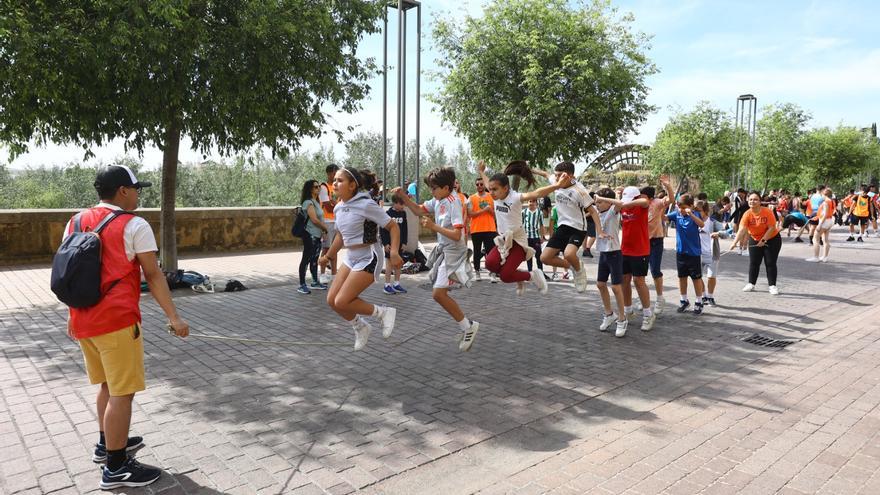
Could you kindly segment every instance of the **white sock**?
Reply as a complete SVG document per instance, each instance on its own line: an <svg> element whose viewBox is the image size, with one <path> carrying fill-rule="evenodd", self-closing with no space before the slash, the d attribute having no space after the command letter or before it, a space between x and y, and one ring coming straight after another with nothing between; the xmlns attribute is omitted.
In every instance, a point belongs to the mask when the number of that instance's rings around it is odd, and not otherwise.
<svg viewBox="0 0 880 495"><path fill-rule="evenodd" d="M468 331L471 325L471 322L465 317L460 321L457 322L459 326L462 331Z"/></svg>
<svg viewBox="0 0 880 495"><path fill-rule="evenodd" d="M385 285L385 287L391 287L392 285L390 282L386 282Z"/></svg>
<svg viewBox="0 0 880 495"><path fill-rule="evenodd" d="M688 296L684 295L683 295L681 296L680 297L680 301L683 302L689 302Z"/></svg>
<svg viewBox="0 0 880 495"><path fill-rule="evenodd" d="M708 293L708 297L710 298L714 298L714 295L712 293Z"/></svg>
<svg viewBox="0 0 880 495"><path fill-rule="evenodd" d="M624 309L626 314L628 314L633 312L632 306L625 306L625 308Z"/></svg>

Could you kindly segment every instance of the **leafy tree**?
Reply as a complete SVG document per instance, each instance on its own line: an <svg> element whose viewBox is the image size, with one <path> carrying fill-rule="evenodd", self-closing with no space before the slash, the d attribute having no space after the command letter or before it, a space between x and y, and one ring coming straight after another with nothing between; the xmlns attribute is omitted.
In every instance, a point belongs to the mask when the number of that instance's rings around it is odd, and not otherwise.
<svg viewBox="0 0 880 495"><path fill-rule="evenodd" d="M805 142L806 126L811 118L810 114L791 102L765 106L761 112L761 118L757 121L754 159L755 169L752 179L754 184L761 184L765 191L771 188L788 188L800 178L805 158Z"/></svg>
<svg viewBox="0 0 880 495"><path fill-rule="evenodd" d="M806 166L803 171L805 176L811 180L811 184L828 184L840 187L855 187L877 158L878 148L877 142L855 127L840 126L834 129L826 127L815 129L806 134Z"/></svg>
<svg viewBox="0 0 880 495"><path fill-rule="evenodd" d="M7 1L0 9L0 137L16 154L25 151L29 142L76 143L86 149L118 138L139 152L152 143L163 150L161 253L166 270L177 268L174 216L179 143L183 134L191 139L195 148L204 152L215 149L226 155L261 144L280 154L297 147L304 136L319 137L326 122L325 103L352 112L369 89L365 82L375 68L372 60L362 61L354 53L362 34L375 31L384 4L366 0L319 2L307 0L280 0L272 2L209 2L202 0L154 0L146 3L123 0L72 0L25 7Z"/></svg>
<svg viewBox="0 0 880 495"><path fill-rule="evenodd" d="M645 160L656 174L667 173L683 178L699 180L705 192L713 196L720 194L729 184L729 179L741 162L736 149L735 131L732 118L728 113L713 107L707 102L700 102L693 111L676 113L657 135L654 145L645 152Z"/></svg>
<svg viewBox="0 0 880 495"><path fill-rule="evenodd" d="M345 164L357 168L368 168L374 170L381 176L383 165L383 153L387 152L385 156L388 164L389 176L393 167L392 154L393 148L391 139L388 139L386 143L387 148L383 150L383 138L381 133L375 132L361 132L346 140L345 145L346 155L345 160Z"/></svg>
<svg viewBox="0 0 880 495"><path fill-rule="evenodd" d="M431 97L438 106L443 118L454 125L460 134L467 138L476 156L497 160L526 159L542 167L555 158L576 160L598 150L614 145L638 127L652 109L645 101L648 90L645 79L657 71L646 55L647 37L631 30L631 17L621 17L605 2L577 2L576 8L564 0L492 0L485 8L483 18L467 17L463 23L441 20L434 23L433 38L441 55L437 62L440 68L436 77L442 83L439 92Z"/></svg>

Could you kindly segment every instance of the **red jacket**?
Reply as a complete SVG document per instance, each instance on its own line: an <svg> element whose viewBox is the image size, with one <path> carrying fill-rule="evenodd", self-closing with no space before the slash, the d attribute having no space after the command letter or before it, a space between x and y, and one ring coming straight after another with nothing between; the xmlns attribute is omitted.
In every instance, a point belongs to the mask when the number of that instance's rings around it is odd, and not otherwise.
<svg viewBox="0 0 880 495"><path fill-rule="evenodd" d="M100 235L102 243L102 259L101 288L104 296L97 305L86 308L69 308L72 338L81 339L113 332L125 328L141 321L141 315L139 307L140 293L140 265L136 257L130 261L126 255L124 241L124 232L126 224L133 219L134 215L122 215L105 226ZM91 230L99 224L102 219L111 213L110 209L103 207L95 207L81 213L81 227L83 231ZM72 221L67 233L71 233L73 229Z"/></svg>

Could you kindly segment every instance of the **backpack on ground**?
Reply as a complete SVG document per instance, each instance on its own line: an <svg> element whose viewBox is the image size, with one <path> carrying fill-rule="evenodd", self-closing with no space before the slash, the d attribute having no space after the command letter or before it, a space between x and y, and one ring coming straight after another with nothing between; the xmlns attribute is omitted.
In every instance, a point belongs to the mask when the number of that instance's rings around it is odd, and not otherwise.
<svg viewBox="0 0 880 495"><path fill-rule="evenodd" d="M72 308L83 308L96 305L104 295L101 290L102 258L102 242L99 233L113 220L120 215L134 215L125 211L112 211L91 231L81 231L81 213L75 216L73 222L73 231L62 243L53 258L51 277L51 289L60 301ZM115 280L107 290L109 291L121 280Z"/></svg>
<svg viewBox="0 0 880 495"><path fill-rule="evenodd" d="M291 230L291 234L295 237L302 238L307 235L306 226L307 221L307 217L303 209L299 208L294 215L294 220L293 225Z"/></svg>

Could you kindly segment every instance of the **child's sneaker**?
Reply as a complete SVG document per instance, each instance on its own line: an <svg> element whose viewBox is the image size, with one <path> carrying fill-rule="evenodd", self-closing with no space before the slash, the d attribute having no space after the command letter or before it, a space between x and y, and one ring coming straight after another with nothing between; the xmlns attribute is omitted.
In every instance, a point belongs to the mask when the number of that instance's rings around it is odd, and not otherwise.
<svg viewBox="0 0 880 495"><path fill-rule="evenodd" d="M111 471L105 466L101 467L102 473L102 478L99 487L103 490L109 490L122 487L139 487L148 485L156 481L161 475L162 471L155 467L141 464L131 457L126 460L125 464L116 471Z"/></svg>
<svg viewBox="0 0 880 495"><path fill-rule="evenodd" d="M619 321L617 322L616 327L615 336L619 338L624 337L626 333L628 325L628 320L622 320L624 321Z"/></svg>
<svg viewBox="0 0 880 495"><path fill-rule="evenodd" d="M715 297L709 297L707 298L706 299L706 304L707 302L709 306L713 306L713 307L717 306L716 302L714 298Z"/></svg>
<svg viewBox="0 0 880 495"><path fill-rule="evenodd" d="M548 286L545 279L545 276L542 270L535 268L531 273L531 282L534 283L541 295L547 294L548 290Z"/></svg>
<svg viewBox="0 0 880 495"><path fill-rule="evenodd" d="M654 306L654 313L658 315L662 314L665 303L665 299L663 295L658 295L656 299Z"/></svg>
<svg viewBox="0 0 880 495"><path fill-rule="evenodd" d="M385 285L383 289L383 293L387 295L394 295L397 293L393 288L391 285Z"/></svg>
<svg viewBox="0 0 880 495"><path fill-rule="evenodd" d="M383 330L382 334L385 339L389 338L393 331L395 323L396 315L396 308L390 307L383 307L378 318L382 325Z"/></svg>
<svg viewBox="0 0 880 495"><path fill-rule="evenodd" d="M303 284L302 283L297 290L298 293L305 294L311 294L311 291L307 285Z"/></svg>
<svg viewBox="0 0 880 495"><path fill-rule="evenodd" d="M392 287L395 292L400 293L404 293L404 294L408 292L400 283L395 283Z"/></svg>
<svg viewBox="0 0 880 495"><path fill-rule="evenodd" d="M367 344L368 338L372 330L372 326L365 320L359 318L359 323L355 330L355 339L354 350L360 350L364 348Z"/></svg>
<svg viewBox="0 0 880 495"><path fill-rule="evenodd" d="M617 320L616 314L612 312L610 315L604 315L602 322L599 327L599 330L603 332L607 331L612 324Z"/></svg>
<svg viewBox="0 0 880 495"><path fill-rule="evenodd" d="M471 324L468 330L464 332L463 336L460 342L459 347L460 351L464 352L469 351L473 344L475 340L476 335L479 329L479 323L475 321L471 321Z"/></svg>
<svg viewBox="0 0 880 495"><path fill-rule="evenodd" d="M310 284L310 289L315 290L328 290L328 286L326 284L319 282L314 282Z"/></svg>
<svg viewBox="0 0 880 495"><path fill-rule="evenodd" d="M702 314L703 310L703 303L699 302L696 302L694 306L693 312L696 316Z"/></svg>
<svg viewBox="0 0 880 495"><path fill-rule="evenodd" d="M643 317L641 328L642 331L650 331L652 330L656 320L656 313L652 313L649 317Z"/></svg>
<svg viewBox="0 0 880 495"><path fill-rule="evenodd" d="M682 300L684 301L680 301L680 304L676 311L679 313L683 313L689 308L690 304L691 303L687 300Z"/></svg>

